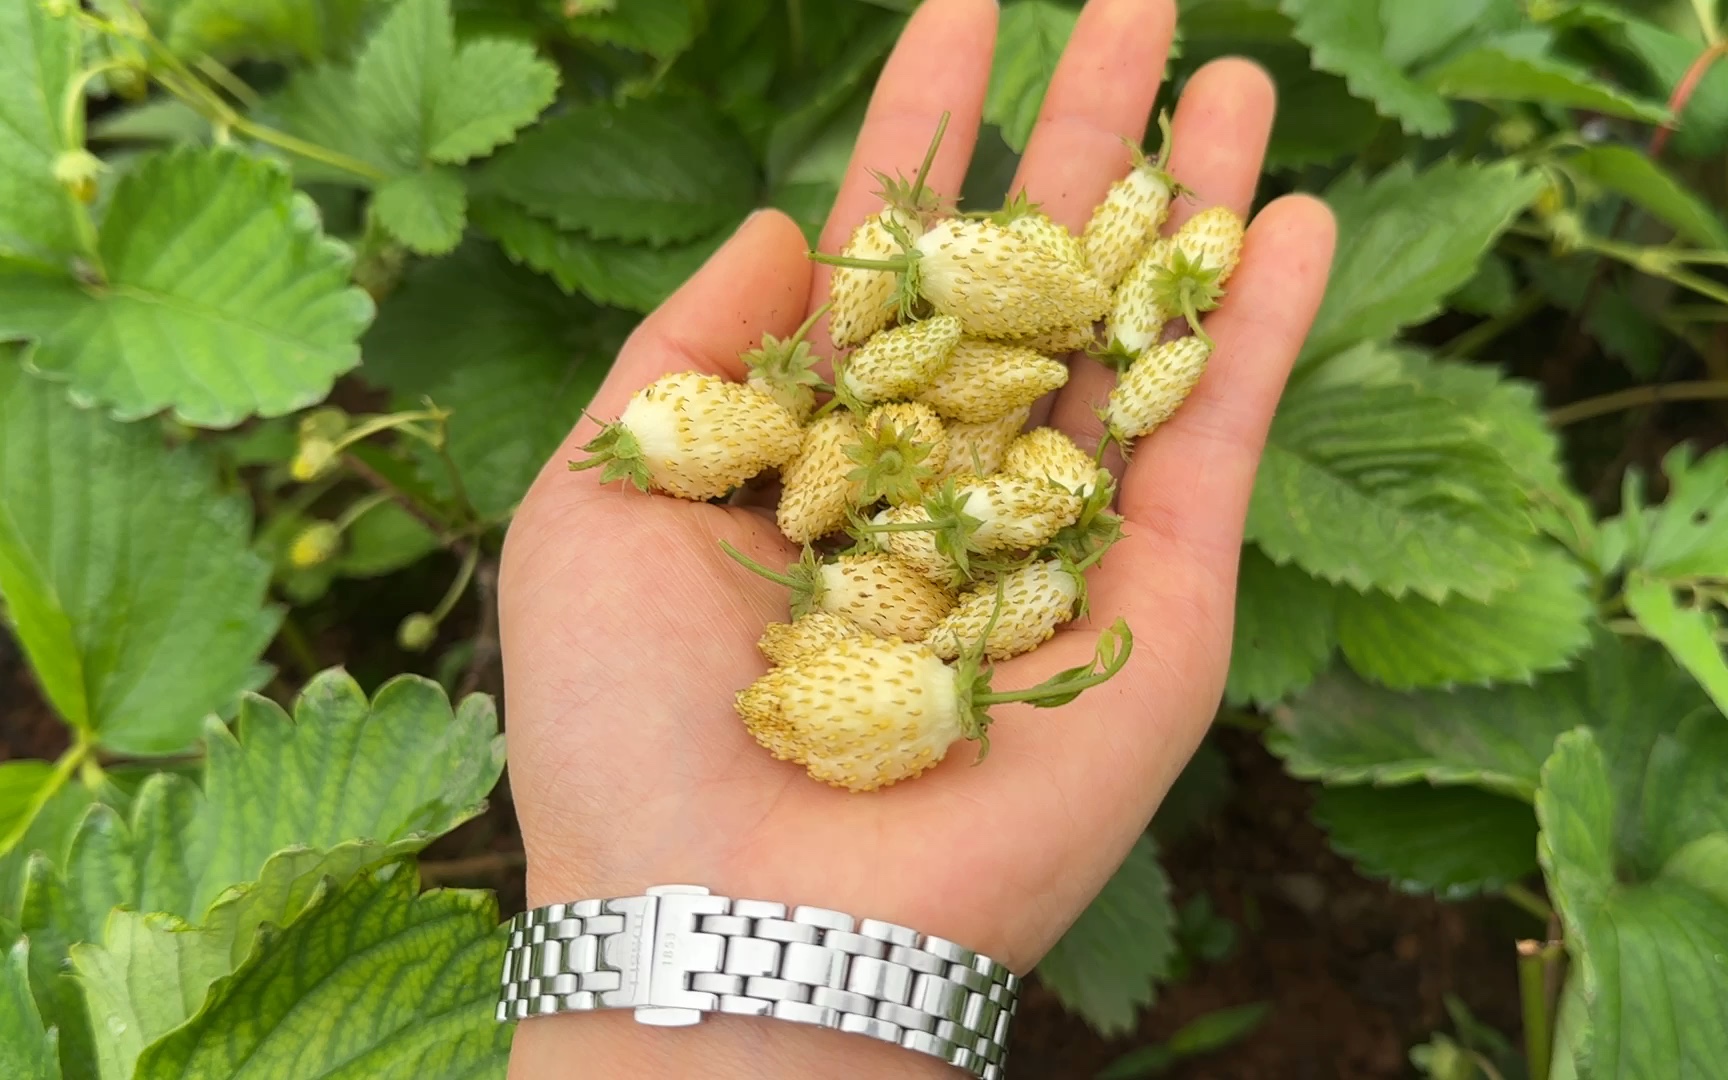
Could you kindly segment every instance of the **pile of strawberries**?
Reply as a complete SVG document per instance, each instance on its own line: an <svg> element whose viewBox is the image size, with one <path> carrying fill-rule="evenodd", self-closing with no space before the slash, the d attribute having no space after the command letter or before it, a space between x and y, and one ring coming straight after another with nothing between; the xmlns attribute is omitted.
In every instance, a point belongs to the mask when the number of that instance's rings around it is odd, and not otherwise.
<svg viewBox="0 0 1728 1080"><path fill-rule="evenodd" d="M759 566L728 547L734 558L790 589L791 622L769 624L758 645L773 668L737 696L736 711L762 747L832 785L865 792L920 775L962 738L986 741L990 705L1011 701L1056 706L1115 674L1126 661L1133 639L1120 622L1103 633L1095 661L1022 691L994 692L987 664L1032 651L1086 609L1085 574L1121 535L1112 476L1062 432L1045 426L1024 432L1034 402L1068 382L1067 354L1083 352L1121 372L1100 411L1111 440L1124 447L1171 418L1202 374L1212 349L1198 316L1216 306L1241 253L1244 223L1225 207L1202 211L1167 238L1161 232L1180 189L1165 170L1166 151L1153 161L1135 149L1131 173L1114 184L1078 238L1021 197L989 215L948 214L924 185L936 142L915 180L883 177L884 208L860 225L841 254L811 256L835 266L829 305L789 339L770 337L743 358L751 374L744 384L697 372L671 373L638 392L571 468L604 467L603 480L629 479L640 488L694 500L719 499L769 469L779 470L778 527L805 555L782 572ZM832 381L823 381L804 336L825 310L836 349Z"/></svg>

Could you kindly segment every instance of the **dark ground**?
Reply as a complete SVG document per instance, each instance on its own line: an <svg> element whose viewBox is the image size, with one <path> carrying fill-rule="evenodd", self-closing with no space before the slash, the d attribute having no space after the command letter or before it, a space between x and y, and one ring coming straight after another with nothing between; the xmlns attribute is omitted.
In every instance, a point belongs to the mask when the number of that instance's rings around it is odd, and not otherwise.
<svg viewBox="0 0 1728 1080"><path fill-rule="evenodd" d="M1517 1032L1518 1004L1511 941L1538 932L1525 916L1499 901L1449 904L1403 895L1356 875L1307 819L1308 789L1285 775L1252 733L1222 729L1215 737L1234 783L1229 801L1164 852L1179 904L1202 892L1238 928L1235 950L1220 963L1197 962L1187 981L1167 987L1132 1037L1102 1040L1034 982L1025 995L1013 1047L1016 1078L1084 1078L1136 1046L1162 1041L1183 1024L1219 1008L1267 1001L1272 1011L1257 1031L1232 1048L1182 1064L1164 1075L1181 1080L1371 1080L1416 1076L1406 1057L1409 1048L1449 1025L1441 997L1456 994L1481 1019L1505 1032ZM505 915L523 907L518 838L508 799L500 793L487 814L440 841L425 856L426 875L438 883L495 888ZM56 756L66 743L62 728L42 702L10 639L0 635L0 758Z"/></svg>

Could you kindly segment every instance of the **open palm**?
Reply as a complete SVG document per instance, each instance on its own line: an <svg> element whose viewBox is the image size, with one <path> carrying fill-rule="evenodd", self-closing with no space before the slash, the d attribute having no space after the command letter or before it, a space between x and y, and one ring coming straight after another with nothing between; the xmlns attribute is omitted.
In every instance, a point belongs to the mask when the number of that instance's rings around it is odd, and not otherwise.
<svg viewBox="0 0 1728 1080"><path fill-rule="evenodd" d="M928 776L866 796L826 788L760 749L732 712L732 696L766 669L754 644L766 622L787 618L786 591L743 570L720 550L721 539L771 567L797 558L766 512L644 495L564 467L599 428L585 419L540 476L508 534L501 595L512 783L528 855L529 904L639 892L647 885L685 880L723 893L832 907L950 937L1026 970L1047 950L1115 869L1201 737L1219 699L1228 657L1238 550L1249 490L1271 413L1322 292L1332 247L1332 221L1322 204L1296 196L1271 203L1254 221L1226 303L1206 322L1218 349L1189 403L1118 471L1126 537L1090 575L1093 617L995 672L997 689L1018 689L1091 657L1099 628L1122 616L1137 635L1133 659L1117 678L1057 710L998 707L989 762L975 769L966 743ZM1147 127L1175 17L1170 0L1092 0L1082 15L1050 88L1014 186L1076 232L1130 161L1122 140L1140 141ZM769 211L754 218L632 337L591 407L594 417L615 417L632 392L668 371L695 369L741 379L740 355L768 332L785 336L826 299L828 273L807 260L803 237L788 218ZM869 170L914 172L941 114L954 115L930 179L936 192L957 193L972 150L991 61L997 7L992 0L927 0L912 19L882 76L821 246L833 252L878 204ZM1258 67L1224 59L1194 75L1175 114L1172 172L1194 195L1178 203L1171 227L1209 204L1249 210L1273 113L1273 88ZM1110 372L1079 356L1067 386L1033 416L1095 446ZM531 1024L518 1037L518 1059L555 1060L556 1024Z"/></svg>

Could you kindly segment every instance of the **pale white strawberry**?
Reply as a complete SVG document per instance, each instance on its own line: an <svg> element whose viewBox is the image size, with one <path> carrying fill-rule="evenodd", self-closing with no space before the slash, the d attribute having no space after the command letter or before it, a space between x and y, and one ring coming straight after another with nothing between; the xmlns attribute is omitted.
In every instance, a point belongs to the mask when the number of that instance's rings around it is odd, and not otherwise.
<svg viewBox="0 0 1728 1080"><path fill-rule="evenodd" d="M1186 319L1190 332L1211 343L1198 315L1216 308L1224 294L1224 288L1239 263L1242 254L1245 232L1244 220L1226 207L1212 207L1196 215L1184 224L1169 241L1170 249L1162 267L1154 273L1152 286L1157 306L1172 317L1179 314Z"/></svg>
<svg viewBox="0 0 1728 1080"><path fill-rule="evenodd" d="M1012 232L1033 244L1037 248L1055 253L1064 260L1082 265L1087 261L1080 241L1071 231L1042 212L1036 204L1031 203L1023 190L1000 212L989 219L1005 226Z"/></svg>
<svg viewBox="0 0 1728 1080"><path fill-rule="evenodd" d="M735 708L751 734L777 758L802 764L812 778L855 792L872 791L916 777L939 763L954 744L964 738L986 743L992 705L1013 701L1046 708L1065 704L1086 689L1104 683L1123 668L1132 652L1132 636L1120 621L1102 635L1094 664L1062 673L1037 686L1018 691L996 692L975 650L951 668L926 646L872 638L841 640L788 666L774 668L736 696Z"/></svg>
<svg viewBox="0 0 1728 1080"><path fill-rule="evenodd" d="M947 366L950 356L962 337L960 321L950 316L938 316L882 331L874 335L841 366L838 377L843 388L861 403L870 404L912 397L929 384Z"/></svg>
<svg viewBox="0 0 1728 1080"><path fill-rule="evenodd" d="M940 762L953 744L965 736L967 719L955 673L928 649L916 644L860 638L838 642L792 666L775 669L737 697L736 709L753 736L777 758L801 763L813 778L855 792L871 791L917 776Z"/></svg>
<svg viewBox="0 0 1728 1080"><path fill-rule="evenodd" d="M781 494L775 517L782 533L796 543L807 543L843 529L853 504L854 485L847 475L855 464L847 450L860 442L860 429L852 413L841 410L816 419L804 432L799 450L783 471Z"/></svg>
<svg viewBox="0 0 1728 1080"><path fill-rule="evenodd" d="M1018 437L1006 450L1000 472L1025 477L1047 479L1061 488L1084 497L1090 495L1098 480L1098 465L1095 459L1080 449L1068 435L1053 428L1041 427Z"/></svg>
<svg viewBox="0 0 1728 1080"><path fill-rule="evenodd" d="M847 618L824 611L812 611L789 623L775 622L768 624L758 642L758 648L772 665L781 666L793 664L821 652L836 641L865 636L865 632Z"/></svg>
<svg viewBox="0 0 1728 1080"><path fill-rule="evenodd" d="M998 338L1023 338L1101 318L1110 306L1109 290L1061 245L1037 242L993 222L950 218L935 225L916 241L919 290L937 311L958 316L969 335Z"/></svg>
<svg viewBox="0 0 1728 1080"><path fill-rule="evenodd" d="M822 562L808 546L801 560L780 573L762 566L722 542L729 555L754 572L791 590L790 609L794 619L819 610L846 618L868 634L907 641L918 641L953 608L954 594L893 554L879 552L841 556L830 562Z"/></svg>
<svg viewBox="0 0 1728 1080"><path fill-rule="evenodd" d="M1146 435L1168 420L1186 399L1203 374L1212 350L1210 342L1196 334L1160 344L1135 359L1108 396L1103 415L1112 438L1122 442Z"/></svg>
<svg viewBox="0 0 1728 1080"><path fill-rule="evenodd" d="M889 324L894 319L898 280L894 272L850 267L835 267L830 284L831 308L829 320L829 336L837 348L848 348L862 343ZM887 260L901 255L904 249L891 230L891 225L902 229L915 240L922 231L916 215L898 209L886 208L865 220L855 231L841 253L846 259Z"/></svg>
<svg viewBox="0 0 1728 1080"><path fill-rule="evenodd" d="M947 367L917 398L948 419L969 423L992 421L1032 404L1042 396L1066 384L1069 373L1066 364L1028 348L969 337L954 348Z"/></svg>
<svg viewBox="0 0 1728 1080"><path fill-rule="evenodd" d="M1111 186L1103 202L1096 208L1083 233L1082 244L1086 260L1093 273L1109 287L1115 288L1144 254L1169 216L1173 199L1180 188L1166 170L1170 145L1168 124L1161 120L1165 133L1164 145L1157 159L1150 159L1137 147L1131 147L1132 160L1130 172Z"/></svg>
<svg viewBox="0 0 1728 1080"><path fill-rule="evenodd" d="M698 371L667 374L633 395L619 419L583 448L591 456L570 466L573 470L603 466L602 483L625 478L644 491L658 491L696 501L721 496L764 470L782 465L798 451L804 432L790 412L766 393Z"/></svg>
<svg viewBox="0 0 1728 1080"><path fill-rule="evenodd" d="M942 419L930 406L915 402L897 402L876 406L865 419L857 444L847 449L848 458L857 465L846 476L854 485L854 504L867 506L883 498L896 505L921 500L923 486L945 468L949 455L948 434Z"/></svg>
<svg viewBox="0 0 1728 1080"><path fill-rule="evenodd" d="M1084 590L1080 574L1057 560L1041 560L1004 574L999 579L982 582L961 596L959 604L930 633L925 643L943 659L952 659L969 650L976 650L982 640L984 656L1000 661L1031 651L1054 635L1055 628L1073 618Z"/></svg>
<svg viewBox="0 0 1728 1080"><path fill-rule="evenodd" d="M939 481L964 471L982 477L998 472L1008 446L1020 433L1029 418L1030 410L1028 406L1014 410L995 420L973 423L950 422L947 426L949 452L945 468L934 477Z"/></svg>
<svg viewBox="0 0 1728 1080"><path fill-rule="evenodd" d="M1129 356L1137 355L1155 344L1173 313L1163 306L1159 284L1173 250L1168 240L1155 240L1127 274L1114 295L1112 308L1105 333L1111 349Z"/></svg>

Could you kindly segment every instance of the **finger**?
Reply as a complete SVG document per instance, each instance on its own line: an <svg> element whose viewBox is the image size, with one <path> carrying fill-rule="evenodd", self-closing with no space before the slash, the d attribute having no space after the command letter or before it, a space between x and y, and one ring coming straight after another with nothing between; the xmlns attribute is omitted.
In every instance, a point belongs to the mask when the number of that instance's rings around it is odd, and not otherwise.
<svg viewBox="0 0 1728 1080"><path fill-rule="evenodd" d="M632 394L661 376L674 371L697 370L736 380L745 377L741 354L759 345L763 334L790 335L803 318L811 271L801 231L791 219L777 211L763 211L751 216L705 265L633 331L587 411L548 465L566 479L564 460L598 433L600 423L616 417Z"/></svg>
<svg viewBox="0 0 1728 1080"><path fill-rule="evenodd" d="M1171 174L1194 194L1178 199L1166 231L1172 231L1195 213L1210 206L1224 205L1245 216L1251 207L1275 111L1275 89L1261 67L1242 59L1226 58L1205 65L1189 79L1172 121ZM1088 447L1095 444L1103 428L1095 413L1114 384L1115 374L1098 363L1079 357L1071 365L1070 383L1058 394L1048 421Z"/></svg>
<svg viewBox="0 0 1728 1080"><path fill-rule="evenodd" d="M1123 140L1138 145L1144 138L1175 25L1175 12L1172 0L1091 0L1082 11L1052 79L1010 192L1024 191L1049 217L1077 233L1083 229L1094 207L1102 201L1110 185L1128 171L1131 156Z"/></svg>
<svg viewBox="0 0 1728 1080"><path fill-rule="evenodd" d="M879 78L842 184L821 236L820 251L839 253L859 224L882 207L874 171L915 176L944 111L952 115L926 184L944 197L957 195L970 161L981 118L993 53L998 8L994 0L926 0L910 19ZM819 265L813 277L808 310L814 310L826 301L832 268ZM825 321L813 336L818 352L829 352Z"/></svg>
<svg viewBox="0 0 1728 1080"><path fill-rule="evenodd" d="M1231 282L1229 301L1205 321L1217 345L1202 379L1172 419L1137 445L1121 486L1121 509L1125 517L1206 568L1233 580L1246 510L1258 462L1278 399L1324 294L1335 241L1335 226L1329 209L1320 200L1292 195L1271 203L1248 228L1242 264Z"/></svg>

